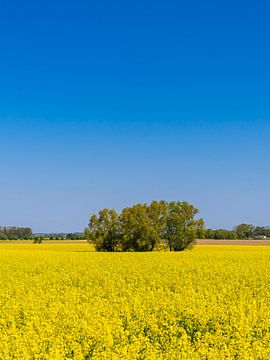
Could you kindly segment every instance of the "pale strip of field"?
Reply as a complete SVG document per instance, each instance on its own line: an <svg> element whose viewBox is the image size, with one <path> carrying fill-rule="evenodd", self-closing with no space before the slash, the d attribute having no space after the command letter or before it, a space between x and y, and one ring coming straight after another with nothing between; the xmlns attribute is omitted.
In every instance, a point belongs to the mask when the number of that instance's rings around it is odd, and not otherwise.
<svg viewBox="0 0 270 360"><path fill-rule="evenodd" d="M212 239L199 239L201 240L196 240L196 245L255 245L262 246L266 245L266 246L270 245L270 240L255 240L257 239L251 240L232 240ZM83 244L88 245L90 244L85 240L44 240L40 245L44 244L45 245L85 245ZM1 244L10 245L24 245L33 244L33 240L0 240L0 246Z"/></svg>
<svg viewBox="0 0 270 360"><path fill-rule="evenodd" d="M224 240L214 239L216 240L210 239L204 239L202 240L197 240L196 243L198 245L270 245L270 240L255 240L257 239L251 240Z"/></svg>
<svg viewBox="0 0 270 360"><path fill-rule="evenodd" d="M87 244L89 243L85 240L44 240L41 244L58 245L79 244ZM14 245L18 245L22 244L26 245L29 244L33 244L33 240L0 240L0 246L1 244ZM39 243L38 245L40 245Z"/></svg>

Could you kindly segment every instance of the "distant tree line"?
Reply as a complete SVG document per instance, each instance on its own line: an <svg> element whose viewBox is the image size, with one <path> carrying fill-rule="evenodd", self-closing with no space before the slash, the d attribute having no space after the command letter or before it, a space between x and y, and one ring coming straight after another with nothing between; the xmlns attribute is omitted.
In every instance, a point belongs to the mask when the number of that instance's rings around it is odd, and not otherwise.
<svg viewBox="0 0 270 360"><path fill-rule="evenodd" d="M40 243L44 240L80 240L85 239L85 236L83 232L65 233L43 233L33 234L31 228L25 227L9 227L4 226L0 227L0 240L17 240L21 239L26 240L32 240L36 243Z"/></svg>
<svg viewBox="0 0 270 360"><path fill-rule="evenodd" d="M35 239L42 240L80 240L85 239L84 234L81 232L76 232L74 233L42 233L34 234Z"/></svg>
<svg viewBox="0 0 270 360"><path fill-rule="evenodd" d="M257 226L253 231L254 236L257 237L266 236L264 237L270 238L270 228L268 225L267 227Z"/></svg>
<svg viewBox="0 0 270 360"><path fill-rule="evenodd" d="M270 227L266 226L262 227L263 226L258 226L256 227L250 224L241 224L237 226L236 225L235 231L237 232L239 239L243 239L260 238L264 237L266 238L270 238Z"/></svg>
<svg viewBox="0 0 270 360"><path fill-rule="evenodd" d="M74 233L70 233L66 234L66 239L71 240L81 240L85 239L84 237L84 233L81 233L78 232Z"/></svg>
<svg viewBox="0 0 270 360"><path fill-rule="evenodd" d="M31 239L33 238L33 234L31 228L19 227L0 227L0 240L8 240L27 239Z"/></svg>
<svg viewBox="0 0 270 360"><path fill-rule="evenodd" d="M238 239L238 234L234 231L222 229L207 229L200 234L198 234L198 239Z"/></svg>
<svg viewBox="0 0 270 360"><path fill-rule="evenodd" d="M120 214L115 209L103 209L96 215L91 216L88 227L83 234L90 242L94 244L97 251L107 251L111 252L118 251L150 251L167 248L176 251L181 251L189 247L200 233L204 231L204 220L194 218L198 214L199 210L189 203L176 201L172 202L160 201L153 201L150 205L146 204L137 204L131 207L124 208Z"/></svg>
<svg viewBox="0 0 270 360"><path fill-rule="evenodd" d="M262 227L258 226L256 227L250 224L239 224L232 230L219 229L215 230L213 229L208 229L204 230L199 233L198 234L198 239L251 239L270 238L270 227L266 226Z"/></svg>

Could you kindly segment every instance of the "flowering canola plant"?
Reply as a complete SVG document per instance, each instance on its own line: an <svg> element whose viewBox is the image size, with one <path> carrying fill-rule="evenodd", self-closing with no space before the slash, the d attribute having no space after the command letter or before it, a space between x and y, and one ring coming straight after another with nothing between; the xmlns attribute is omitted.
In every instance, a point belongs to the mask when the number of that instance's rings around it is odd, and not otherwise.
<svg viewBox="0 0 270 360"><path fill-rule="evenodd" d="M270 247L252 246L196 246L193 251L179 252L123 253L98 253L90 251L89 245L0 245L0 359L74 359L78 360L97 359L201 359L270 359Z"/></svg>

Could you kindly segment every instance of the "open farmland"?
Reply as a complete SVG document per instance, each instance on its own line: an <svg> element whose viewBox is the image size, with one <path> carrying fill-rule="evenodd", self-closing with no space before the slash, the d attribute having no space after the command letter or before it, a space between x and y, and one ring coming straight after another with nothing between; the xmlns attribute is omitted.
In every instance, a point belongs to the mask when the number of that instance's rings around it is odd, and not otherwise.
<svg viewBox="0 0 270 360"><path fill-rule="evenodd" d="M270 244L270 240L268 239L236 239L232 240L224 239L198 239L197 241L196 239L196 244L201 245L248 245L252 245L256 246L258 245L269 246Z"/></svg>
<svg viewBox="0 0 270 360"><path fill-rule="evenodd" d="M0 359L192 359L270 359L270 324L270 247L256 246L197 246L193 251L179 252L127 253L95 253L87 245L0 245L0 283Z"/></svg>

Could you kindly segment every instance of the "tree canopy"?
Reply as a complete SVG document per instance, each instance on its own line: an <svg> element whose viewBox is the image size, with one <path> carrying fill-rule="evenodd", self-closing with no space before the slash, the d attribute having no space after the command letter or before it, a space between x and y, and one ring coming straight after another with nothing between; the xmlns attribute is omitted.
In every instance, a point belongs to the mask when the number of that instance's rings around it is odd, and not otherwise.
<svg viewBox="0 0 270 360"><path fill-rule="evenodd" d="M253 237L253 233L255 229L255 227L253 225L249 224L240 224L235 227L235 231L240 239L248 239Z"/></svg>
<svg viewBox="0 0 270 360"><path fill-rule="evenodd" d="M181 251L190 246L197 236L198 231L201 231L204 227L204 221L201 219L196 220L195 217L199 211L192 205L186 202L179 202L153 201L150 205L146 204L137 204L131 207L124 208L119 215L114 209L103 209L96 215L92 215L89 222L88 231L85 231L88 237L89 241L93 243L98 251L152 251L162 244L175 251Z"/></svg>
<svg viewBox="0 0 270 360"><path fill-rule="evenodd" d="M94 242L95 246L98 251L107 251L114 252L117 245L118 245L121 233L121 225L119 220L119 216L115 210L106 208L100 211L98 215L92 215L90 219L89 226L88 239Z"/></svg>

